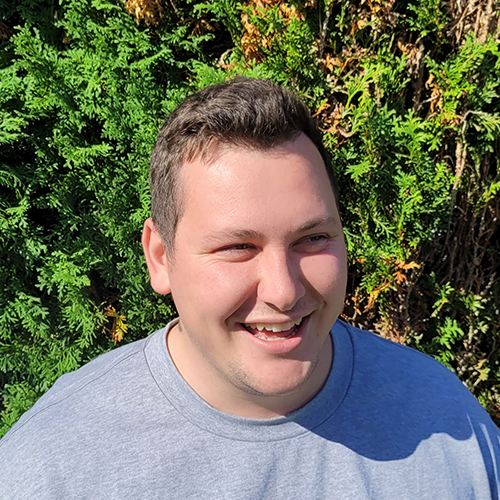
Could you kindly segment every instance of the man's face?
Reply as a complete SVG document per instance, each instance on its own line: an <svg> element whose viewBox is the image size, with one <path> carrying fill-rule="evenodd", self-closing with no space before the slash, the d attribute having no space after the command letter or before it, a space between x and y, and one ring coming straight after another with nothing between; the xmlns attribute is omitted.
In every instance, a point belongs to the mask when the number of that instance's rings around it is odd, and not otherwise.
<svg viewBox="0 0 500 500"><path fill-rule="evenodd" d="M180 318L181 329L171 331L168 343L174 362L188 383L210 404L230 413L245 413L224 406L224 400L282 401L287 412L304 404L319 391L329 372L332 356L328 332L342 310L346 284L346 253L340 220L331 186L320 154L308 138L302 135L296 140L270 151L226 148L209 164L197 159L182 166L180 179L184 200L184 212L178 223L173 258L165 258L169 284Z"/></svg>

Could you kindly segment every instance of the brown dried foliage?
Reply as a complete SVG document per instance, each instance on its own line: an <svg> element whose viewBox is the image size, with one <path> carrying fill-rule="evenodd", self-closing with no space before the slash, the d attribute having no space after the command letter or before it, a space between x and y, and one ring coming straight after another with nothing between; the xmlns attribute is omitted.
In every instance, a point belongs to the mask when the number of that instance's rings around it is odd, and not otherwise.
<svg viewBox="0 0 500 500"><path fill-rule="evenodd" d="M498 161L486 155L482 160L479 168L483 177L471 175L468 180L468 193L457 193L451 223L445 238L444 244L436 265L440 264L436 271L443 276L443 281L454 281L465 293L484 294L488 293L494 283L500 280L498 262L492 255L494 249L500 252L500 200L498 196L492 197L479 209L476 197L483 189L481 178L487 178L493 162ZM473 173L472 169L468 169L468 173ZM465 161L465 158L457 160ZM464 167L457 165L459 169Z"/></svg>
<svg viewBox="0 0 500 500"><path fill-rule="evenodd" d="M127 12L135 17L137 24L143 21L150 26L158 26L162 19L164 14L164 9L162 0L127 0L125 3L125 7Z"/></svg>
<svg viewBox="0 0 500 500"><path fill-rule="evenodd" d="M456 46L460 46L464 41L466 36L474 33L479 42L484 42L488 34L496 34L498 26L499 8L497 0L450 0L445 3L447 15L450 19L446 27L447 34Z"/></svg>
<svg viewBox="0 0 500 500"><path fill-rule="evenodd" d="M104 310L104 315L111 319L111 328L103 327L103 330L109 333L111 337L115 344L122 341L128 329L125 316L120 314L112 305L108 305Z"/></svg>
<svg viewBox="0 0 500 500"><path fill-rule="evenodd" d="M329 100L323 103L314 114L313 117L321 117L322 132L339 136L340 140L337 144L337 148L342 141L340 136L346 136L346 133L340 125L344 108L343 104L335 99L332 95Z"/></svg>
<svg viewBox="0 0 500 500"><path fill-rule="evenodd" d="M11 36L13 32L11 28L1 20L0 21L0 38L6 40Z"/></svg>
<svg viewBox="0 0 500 500"><path fill-rule="evenodd" d="M393 11L395 0L361 0L359 4L351 6L351 15L353 20L351 26L351 36L357 31L362 29L368 24L373 23L373 31L374 39L376 39L380 33L388 28L394 28L396 24L399 14Z"/></svg>
<svg viewBox="0 0 500 500"><path fill-rule="evenodd" d="M245 3L247 8L242 13L242 21L244 33L241 40L241 46L246 60L258 63L262 62L264 57L262 49L270 49L273 42L273 35L264 35L251 21L250 16L254 15L258 16L265 15L266 10L273 7L278 6L280 15L286 23L293 18L304 20L303 14L294 6L289 6L282 0L251 0Z"/></svg>

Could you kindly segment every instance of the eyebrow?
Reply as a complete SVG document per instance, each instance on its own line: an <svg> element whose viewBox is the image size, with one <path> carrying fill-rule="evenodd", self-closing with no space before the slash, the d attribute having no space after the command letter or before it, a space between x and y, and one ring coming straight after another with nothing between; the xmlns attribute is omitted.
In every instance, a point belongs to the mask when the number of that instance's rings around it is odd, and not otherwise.
<svg viewBox="0 0 500 500"><path fill-rule="evenodd" d="M257 239L262 237L262 233L253 230L241 229L229 229L208 235L202 240L208 243L219 242L224 240L233 238L242 240L247 239ZM305 232L320 226L331 224L337 224L337 217L332 216L315 218L303 224L294 231L300 233Z"/></svg>
<svg viewBox="0 0 500 500"><path fill-rule="evenodd" d="M315 228L319 226L331 224L337 224L337 218L333 216L322 217L313 219L307 222L298 228L297 232L304 232Z"/></svg>
<svg viewBox="0 0 500 500"><path fill-rule="evenodd" d="M210 234L203 238L203 242L210 243L218 243L227 239L242 239L240 240L249 239L256 239L260 237L261 233L252 230L238 229L228 229L216 233Z"/></svg>

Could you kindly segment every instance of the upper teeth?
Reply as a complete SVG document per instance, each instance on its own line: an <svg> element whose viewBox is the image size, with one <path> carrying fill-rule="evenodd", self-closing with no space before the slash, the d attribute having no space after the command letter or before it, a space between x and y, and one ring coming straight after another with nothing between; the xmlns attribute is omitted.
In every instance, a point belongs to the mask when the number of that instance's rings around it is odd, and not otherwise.
<svg viewBox="0 0 500 500"><path fill-rule="evenodd" d="M295 326L301 324L302 318L295 321L279 324L263 324L261 323L249 324L246 325L252 329L256 329L260 331L265 330L274 332L278 332L285 331L289 330Z"/></svg>

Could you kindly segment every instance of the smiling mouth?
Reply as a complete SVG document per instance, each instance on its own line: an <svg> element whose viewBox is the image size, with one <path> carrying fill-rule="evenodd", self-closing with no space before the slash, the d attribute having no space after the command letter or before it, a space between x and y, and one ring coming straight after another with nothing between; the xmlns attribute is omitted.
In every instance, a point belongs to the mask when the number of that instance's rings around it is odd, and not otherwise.
<svg viewBox="0 0 500 500"><path fill-rule="evenodd" d="M304 317L296 321L278 324L250 323L248 324L242 323L242 326L250 333L261 340L270 341L276 341L289 339L297 334L305 318Z"/></svg>

